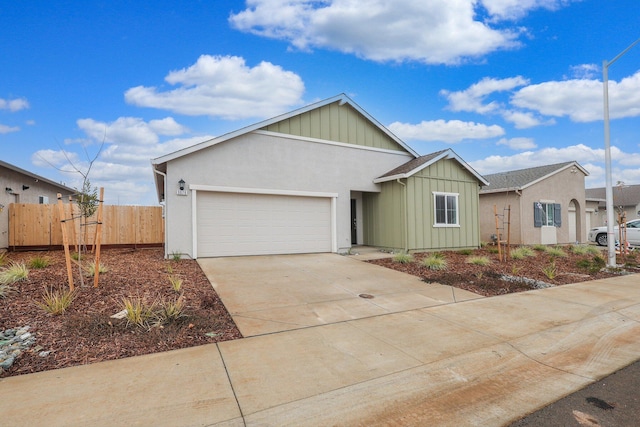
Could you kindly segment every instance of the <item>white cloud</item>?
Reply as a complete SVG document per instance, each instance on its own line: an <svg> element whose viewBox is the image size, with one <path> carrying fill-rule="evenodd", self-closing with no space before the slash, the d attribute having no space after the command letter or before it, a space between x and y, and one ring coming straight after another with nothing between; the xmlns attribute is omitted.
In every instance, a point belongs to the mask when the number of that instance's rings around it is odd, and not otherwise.
<svg viewBox="0 0 640 427"><path fill-rule="evenodd" d="M601 69L598 65L594 64L582 64L573 66L570 67L572 78L577 79L591 79L595 78L600 75Z"/></svg>
<svg viewBox="0 0 640 427"><path fill-rule="evenodd" d="M304 92L304 84L301 78L293 72L284 70L280 67L269 62L263 62L252 68L247 66L244 59L236 56L219 56L201 55L193 66L179 70L172 71L164 78L169 84L179 86L171 90L164 91L156 87L139 86L131 88L125 92L125 102L138 106L162 109L185 115L203 115L230 120L253 117L271 117L302 103L301 97Z"/></svg>
<svg viewBox="0 0 640 427"><path fill-rule="evenodd" d="M575 80L553 81L528 86L521 89L513 95L512 102L515 106L536 111L544 115L558 117L567 117L576 122L589 122L603 119L603 83L597 80ZM609 106L611 118L635 117L640 115L640 71L633 75L625 78L618 82L609 80Z"/></svg>
<svg viewBox="0 0 640 427"><path fill-rule="evenodd" d="M523 17L530 11L534 9L543 8L551 10L555 10L572 2L571 0L481 0L482 5L487 9L488 13L496 19L517 19ZM581 1L579 0L573 0L574 1Z"/></svg>
<svg viewBox="0 0 640 427"><path fill-rule="evenodd" d="M446 121L442 120L437 120L433 121L423 121L418 124L411 124L396 122L392 123L388 127L392 132L402 139L406 140L423 141L441 141L449 143L456 143L466 139L485 139L503 135L504 129L496 125L487 125L478 123L455 120Z"/></svg>
<svg viewBox="0 0 640 427"><path fill-rule="evenodd" d="M86 134L85 138L66 139L64 149L56 150L40 150L33 155L31 160L34 165L42 167L52 167L60 170L64 181L73 188L82 188L82 176L75 168L85 173L94 159L89 175L91 184L105 188L105 198L109 204L153 204L157 202L153 185L150 159L176 151L212 138L211 135L190 136L165 140L165 138L186 134L188 130L170 117L146 122L140 118L128 117L121 117L111 122L103 122L88 118L77 120L78 127ZM102 151L98 151L103 139L105 143L102 147Z"/></svg>
<svg viewBox="0 0 640 427"><path fill-rule="evenodd" d="M432 64L455 64L470 58L478 58L497 50L517 47L520 28L493 28L482 20L476 20L476 0L397 0L393 2L382 0L369 0L364 8L361 3L351 0L247 0L247 9L230 16L229 20L232 26L239 30L270 38L285 40L298 49L325 48L351 54L374 61L415 61Z"/></svg>
<svg viewBox="0 0 640 427"><path fill-rule="evenodd" d="M583 167L587 164L594 163L604 163L604 149L599 148L594 149L583 144L570 146L561 148L548 147L535 151L528 151L509 156L502 156L496 155L490 156L484 159L469 162L471 166L483 174L487 174L551 164L568 161L578 161ZM612 160L618 161L627 158L629 154L623 152L616 147L611 147Z"/></svg>
<svg viewBox="0 0 640 427"><path fill-rule="evenodd" d="M504 119L509 122L513 123L516 129L525 129L542 125L551 125L556 123L554 119L544 121L533 114L534 113L512 110L506 110L501 113Z"/></svg>
<svg viewBox="0 0 640 427"><path fill-rule="evenodd" d="M533 149L538 146L532 138L519 137L511 138L512 139L503 138L498 141L496 145L505 145L512 149L517 150L528 150Z"/></svg>
<svg viewBox="0 0 640 427"><path fill-rule="evenodd" d="M448 109L455 111L461 111L474 112L484 114L498 110L502 107L496 102L484 103L486 97L496 92L510 91L515 88L529 84L529 80L519 76L510 78L500 79L490 78L486 77L464 90L460 91L451 92L447 90L441 90L440 94L446 98L449 102Z"/></svg>
<svg viewBox="0 0 640 427"><path fill-rule="evenodd" d="M74 171L70 163L79 164L80 160L77 153L59 150L57 151L49 149L44 149L36 151L31 157L31 161L35 166L42 167L52 167L64 171Z"/></svg>
<svg viewBox="0 0 640 427"><path fill-rule="evenodd" d="M81 119L77 120L78 127L84 131L89 136L98 142L104 141L111 143L117 142L120 143L138 145L145 145L154 144L159 142L159 135L167 135L171 136L178 135L185 133L187 129L176 122L173 118L169 117L159 120L152 120L147 123L140 118L128 117L121 117L110 123L96 121L92 119Z"/></svg>
<svg viewBox="0 0 640 427"><path fill-rule="evenodd" d="M16 112L25 109L29 109L29 104L27 100L23 98L19 98L10 100L7 100L0 98L0 110L8 110L11 112Z"/></svg>
<svg viewBox="0 0 640 427"><path fill-rule="evenodd" d="M5 134L19 131L21 129L18 127L13 127L1 124L0 125L0 134Z"/></svg>

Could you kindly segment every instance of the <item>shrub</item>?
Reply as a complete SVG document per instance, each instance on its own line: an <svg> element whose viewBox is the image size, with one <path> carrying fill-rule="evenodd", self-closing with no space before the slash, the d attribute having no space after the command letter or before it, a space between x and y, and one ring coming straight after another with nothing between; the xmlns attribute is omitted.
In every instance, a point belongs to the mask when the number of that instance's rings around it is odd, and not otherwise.
<svg viewBox="0 0 640 427"><path fill-rule="evenodd" d="M523 246L522 246L512 250L510 254L512 259L523 259L526 257L535 257L536 255L535 251L529 247Z"/></svg>
<svg viewBox="0 0 640 427"><path fill-rule="evenodd" d="M536 244L532 246L532 249L539 252L547 252L548 248L546 245L538 244Z"/></svg>
<svg viewBox="0 0 640 427"><path fill-rule="evenodd" d="M0 271L0 284L10 285L19 281L24 280L28 277L29 271L28 267L23 263L19 263L13 262L5 269Z"/></svg>
<svg viewBox="0 0 640 427"><path fill-rule="evenodd" d="M557 275L557 268L554 261L552 261L549 265L543 268L542 267L542 271L549 280L553 280Z"/></svg>
<svg viewBox="0 0 640 427"><path fill-rule="evenodd" d="M576 262L577 267L589 270L590 269L592 264L590 260L588 259L581 259Z"/></svg>
<svg viewBox="0 0 640 427"><path fill-rule="evenodd" d="M393 257L393 261L397 263L406 264L413 262L413 257L411 254L405 253L398 253Z"/></svg>
<svg viewBox="0 0 640 427"><path fill-rule="evenodd" d="M157 317L157 323L162 324L172 322L182 317L185 317L184 308L185 308L184 297L185 296L181 295L174 301L163 301L160 306Z"/></svg>
<svg viewBox="0 0 640 427"><path fill-rule="evenodd" d="M40 256L36 256L29 261L29 267L35 269L39 269L47 267L50 263L50 262L49 258Z"/></svg>
<svg viewBox="0 0 640 427"><path fill-rule="evenodd" d="M68 290L61 290L53 291L52 289L46 290L46 288L42 298L42 302L36 302L36 305L44 310L48 313L55 315L59 315L63 314L73 301L76 295L74 291Z"/></svg>
<svg viewBox="0 0 640 427"><path fill-rule="evenodd" d="M173 251L171 254L171 259L174 261L180 261L182 258L182 253L178 251Z"/></svg>
<svg viewBox="0 0 640 427"><path fill-rule="evenodd" d="M155 304L147 304L140 296L135 298L122 298L123 309L125 312L125 317L127 321L127 325L131 324L142 327L148 327L150 322L154 319L155 315L154 311L155 309Z"/></svg>
<svg viewBox="0 0 640 427"><path fill-rule="evenodd" d="M169 280L174 291L179 293L181 290L181 288L184 280L174 275L169 275Z"/></svg>
<svg viewBox="0 0 640 427"><path fill-rule="evenodd" d="M548 247L546 252L549 256L554 257L566 257L567 255L565 251L562 248L558 247Z"/></svg>
<svg viewBox="0 0 640 427"><path fill-rule="evenodd" d="M447 266L447 262L443 255L439 253L433 253L428 256L421 261L423 266L432 270L446 270Z"/></svg>
<svg viewBox="0 0 640 427"><path fill-rule="evenodd" d="M1 283L0 284L0 298L4 298L10 295L14 290L14 288L7 284Z"/></svg>
<svg viewBox="0 0 640 427"><path fill-rule="evenodd" d="M474 251L471 249L463 249L458 251L461 255L469 256L467 255L472 255Z"/></svg>
<svg viewBox="0 0 640 427"><path fill-rule="evenodd" d="M490 259L486 257L482 256L472 256L467 259L466 262L467 263L481 266L485 266L491 263Z"/></svg>
<svg viewBox="0 0 640 427"><path fill-rule="evenodd" d="M8 262L7 252L5 251L0 251L0 266L3 266L7 264Z"/></svg>
<svg viewBox="0 0 640 427"><path fill-rule="evenodd" d="M96 266L95 261L94 261L85 266L84 268L88 276L95 276L96 270ZM109 270L108 269L107 267L100 263L98 265L98 273L101 274L105 273Z"/></svg>
<svg viewBox="0 0 640 427"><path fill-rule="evenodd" d="M496 246L489 246L485 249L490 253L493 254L497 254L499 252L499 248Z"/></svg>
<svg viewBox="0 0 640 427"><path fill-rule="evenodd" d="M570 251L575 254L578 255L599 255L602 253L601 252L597 247L588 245L575 245L570 247Z"/></svg>

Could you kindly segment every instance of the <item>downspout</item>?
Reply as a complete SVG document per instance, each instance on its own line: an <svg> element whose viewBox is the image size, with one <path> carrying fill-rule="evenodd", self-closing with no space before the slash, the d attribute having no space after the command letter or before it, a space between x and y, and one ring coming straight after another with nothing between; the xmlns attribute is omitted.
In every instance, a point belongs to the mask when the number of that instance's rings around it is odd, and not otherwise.
<svg viewBox="0 0 640 427"><path fill-rule="evenodd" d="M404 210L404 218L403 223L404 233L404 252L408 254L408 207L407 192L407 188L406 184L401 181L399 177L395 180L399 184L403 186Z"/></svg>
<svg viewBox="0 0 640 427"><path fill-rule="evenodd" d="M164 225L164 259L168 258L168 250L167 246L168 242L167 228L168 208L166 193L167 191L167 177L166 173L161 172L154 167L154 172L162 176L163 176L164 202L165 202L164 207L165 218Z"/></svg>

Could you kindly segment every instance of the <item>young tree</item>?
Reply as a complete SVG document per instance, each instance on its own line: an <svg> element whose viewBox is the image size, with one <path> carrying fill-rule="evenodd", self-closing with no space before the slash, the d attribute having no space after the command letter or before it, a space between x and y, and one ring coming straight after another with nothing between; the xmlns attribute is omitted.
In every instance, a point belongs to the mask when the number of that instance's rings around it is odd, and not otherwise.
<svg viewBox="0 0 640 427"><path fill-rule="evenodd" d="M83 259L83 252L87 253L83 230L87 230L88 225L88 220L96 211L100 201L97 192L97 187L92 187L89 179L89 175L94 164L100 155L104 146L106 138L106 128L105 134L98 150L92 159L86 149L84 149L88 164L85 171L74 163L69 155L65 150L61 149L61 151L71 168L82 177L82 189L76 188L77 193L74 195L80 212L79 218L81 222L77 245L78 249L78 267L81 286L84 286L82 261ZM70 172L57 167L44 158L41 158L46 162L53 167L63 172ZM73 217L74 220L78 217Z"/></svg>

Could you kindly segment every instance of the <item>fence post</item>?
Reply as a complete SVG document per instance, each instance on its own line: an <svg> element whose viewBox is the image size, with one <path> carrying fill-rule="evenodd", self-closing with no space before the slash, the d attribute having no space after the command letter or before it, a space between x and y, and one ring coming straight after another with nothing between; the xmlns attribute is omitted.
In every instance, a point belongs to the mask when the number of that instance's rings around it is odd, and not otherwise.
<svg viewBox="0 0 640 427"><path fill-rule="evenodd" d="M58 192L57 196L60 215L61 226L62 230L63 243L65 254L66 263L69 285L71 291L74 291L73 277L71 263L71 259L69 251L69 247L68 238L66 230L66 226L65 211L64 206L62 200L62 195Z"/></svg>
<svg viewBox="0 0 640 427"><path fill-rule="evenodd" d="M99 203L97 213L96 234L94 240L94 247L96 251L95 259L94 264L94 287L97 288L98 286L100 263L101 238L102 230L102 214L104 193L104 189L102 186L100 189Z"/></svg>

